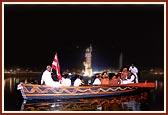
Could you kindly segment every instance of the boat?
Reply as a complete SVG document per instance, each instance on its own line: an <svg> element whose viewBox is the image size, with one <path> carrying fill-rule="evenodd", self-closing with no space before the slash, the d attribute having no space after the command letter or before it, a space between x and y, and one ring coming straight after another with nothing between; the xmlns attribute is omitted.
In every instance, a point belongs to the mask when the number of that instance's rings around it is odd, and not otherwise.
<svg viewBox="0 0 168 115"><path fill-rule="evenodd" d="M140 83L124 84L115 86L105 85L101 85L97 86L93 85L79 86L63 86L53 87L44 85L34 84L19 83L17 89L21 91L22 96L24 100L41 99L63 99L80 98L99 97L115 95L127 94L127 93L135 91L138 89L147 88L153 88L155 87L155 83L148 83L144 82L146 83ZM58 80L61 80L62 77L60 73L60 69L58 61L57 53L56 53L52 64L52 68L55 69L57 74Z"/></svg>
<svg viewBox="0 0 168 115"><path fill-rule="evenodd" d="M104 85L96 86L92 85L82 86L66 86L52 87L44 85L33 84L21 83L18 84L17 89L21 91L22 96L24 100L41 99L65 99L80 98L99 97L109 96L116 95L122 95L135 91L139 89L148 89L155 88L155 83L151 82L152 83L140 83L124 84L116 86Z"/></svg>

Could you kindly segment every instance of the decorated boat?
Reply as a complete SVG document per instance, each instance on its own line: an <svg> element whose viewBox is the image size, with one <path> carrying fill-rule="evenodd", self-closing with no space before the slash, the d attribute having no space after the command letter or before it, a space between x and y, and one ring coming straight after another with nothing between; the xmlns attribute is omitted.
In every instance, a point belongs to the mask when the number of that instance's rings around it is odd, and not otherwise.
<svg viewBox="0 0 168 115"><path fill-rule="evenodd" d="M18 83L18 89L20 90L22 95L25 100L40 99L55 99L62 98L60 99L75 98L81 98L94 97L98 97L115 95L119 95L124 94L135 91L138 89L145 88L154 88L156 84L152 83L134 83L130 84L113 86L107 85L93 86L95 85L77 86L63 86L53 87L45 85L31 84L20 83L19 85ZM57 71L56 72L58 80L61 80L62 78L60 71L60 69L57 54L56 54L53 61L52 66L53 69ZM48 77L50 77L49 75Z"/></svg>
<svg viewBox="0 0 168 115"><path fill-rule="evenodd" d="M153 88L155 87L155 83L141 83L129 84L114 86L108 86L110 85L104 86L106 85L96 86L91 85L85 86L67 86L51 87L44 85L30 84L20 83L17 88L20 90L22 95L25 100L40 99L63 99L76 98L80 98L97 97L107 96L116 95L121 95L135 91L139 89L146 88Z"/></svg>

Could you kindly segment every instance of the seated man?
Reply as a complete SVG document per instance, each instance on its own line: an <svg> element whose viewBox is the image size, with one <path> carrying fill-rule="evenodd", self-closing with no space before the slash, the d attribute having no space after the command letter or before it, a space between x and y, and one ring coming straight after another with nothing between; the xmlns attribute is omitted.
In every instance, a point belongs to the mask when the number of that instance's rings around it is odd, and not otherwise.
<svg viewBox="0 0 168 115"><path fill-rule="evenodd" d="M126 80L128 75L128 70L125 66L125 69L124 67L121 73L121 80Z"/></svg>
<svg viewBox="0 0 168 115"><path fill-rule="evenodd" d="M109 78L107 77L103 78L101 80L101 85L109 85Z"/></svg>
<svg viewBox="0 0 168 115"><path fill-rule="evenodd" d="M109 85L112 86L117 86L119 83L120 82L118 77L115 75L109 80Z"/></svg>
<svg viewBox="0 0 168 115"><path fill-rule="evenodd" d="M121 84L124 84L135 83L134 80L135 82L135 78L134 74L133 74L126 68L124 68L121 74Z"/></svg>
<svg viewBox="0 0 168 115"><path fill-rule="evenodd" d="M60 83L53 80L51 74L51 66L47 66L45 71L43 73L41 79L41 84L44 84L48 86L55 87L61 86L61 84Z"/></svg>
<svg viewBox="0 0 168 115"><path fill-rule="evenodd" d="M127 82L128 83L137 83L135 82L136 76L134 74L129 71L128 73Z"/></svg>
<svg viewBox="0 0 168 115"><path fill-rule="evenodd" d="M100 82L99 76L96 76L96 78L93 83L93 85L101 85L101 80Z"/></svg>
<svg viewBox="0 0 168 115"><path fill-rule="evenodd" d="M127 68L123 68L122 72L121 73L121 77L120 81L121 79L121 84L127 84L127 79L129 72L128 74L128 69Z"/></svg>
<svg viewBox="0 0 168 115"><path fill-rule="evenodd" d="M66 86L71 86L71 80L67 75L63 80L63 84L61 85Z"/></svg>
<svg viewBox="0 0 168 115"><path fill-rule="evenodd" d="M82 82L80 78L79 79L79 75L74 82L74 86L78 86L82 85Z"/></svg>

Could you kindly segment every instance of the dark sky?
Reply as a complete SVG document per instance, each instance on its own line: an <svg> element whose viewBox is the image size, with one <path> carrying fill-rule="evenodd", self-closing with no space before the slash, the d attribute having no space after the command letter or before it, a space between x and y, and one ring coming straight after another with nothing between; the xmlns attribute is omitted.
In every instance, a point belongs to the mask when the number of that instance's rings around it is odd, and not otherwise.
<svg viewBox="0 0 168 115"><path fill-rule="evenodd" d="M74 5L66 4L56 5L52 4L48 5L29 4L6 4L4 8L4 64L6 68L15 66L37 68L41 69L46 67L46 65L51 65L53 59L56 52L58 53L59 62L62 69L79 68L83 68L83 61L85 61L85 50L91 43L93 48L92 59L93 69L108 67L118 67L119 59L119 55L122 51L123 55L124 65L128 65L134 62L139 67L163 67L164 63L164 6L159 4L147 5L134 4L132 5L121 4L117 5L111 4L94 4L90 5L78 4Z"/></svg>

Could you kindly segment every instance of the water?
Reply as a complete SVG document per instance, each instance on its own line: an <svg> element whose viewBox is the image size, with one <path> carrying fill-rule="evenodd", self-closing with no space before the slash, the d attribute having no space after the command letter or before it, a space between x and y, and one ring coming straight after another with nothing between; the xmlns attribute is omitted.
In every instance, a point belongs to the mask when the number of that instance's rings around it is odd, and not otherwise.
<svg viewBox="0 0 168 115"><path fill-rule="evenodd" d="M157 81L157 88L148 90L144 90L140 92L136 92L126 95L115 96L105 97L96 98L76 99L52 100L35 100L27 101L22 98L20 91L17 90L17 86L20 82L39 83L40 77L40 75L20 75L14 74L12 75L5 75L4 82L4 111L164 111L164 82L163 76L152 76L148 77L148 81Z"/></svg>

